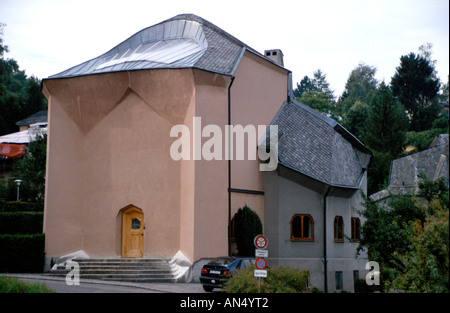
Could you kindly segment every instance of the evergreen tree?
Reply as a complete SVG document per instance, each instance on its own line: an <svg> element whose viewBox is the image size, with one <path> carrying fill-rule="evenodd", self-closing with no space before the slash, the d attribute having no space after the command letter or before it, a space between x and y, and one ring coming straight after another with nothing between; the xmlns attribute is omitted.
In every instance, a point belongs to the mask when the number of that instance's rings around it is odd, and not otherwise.
<svg viewBox="0 0 450 313"><path fill-rule="evenodd" d="M254 244L253 240L257 235L262 234L262 224L259 216L246 205L244 207L239 209L235 216L235 229L236 243L239 256L254 256L255 250Z"/></svg>
<svg viewBox="0 0 450 313"><path fill-rule="evenodd" d="M437 96L439 91L440 85L439 79L435 78L435 71L433 65L423 56L412 53L400 57L400 66L396 68L396 72L392 78L391 82L393 94L399 99L407 111L410 118L410 130L415 131L422 131L430 128L434 120L439 112L439 108L437 102Z"/></svg>
<svg viewBox="0 0 450 313"><path fill-rule="evenodd" d="M368 147L379 152L390 154L395 159L403 150L405 139L405 135L407 124L407 117L402 106L393 96L388 85L387 87L383 81L380 85L370 103L363 138L364 143L368 145Z"/></svg>
<svg viewBox="0 0 450 313"><path fill-rule="evenodd" d="M294 89L294 96L297 98L301 98L304 92L311 91L317 91L312 83L311 79L307 76L303 76L305 77L299 82L301 83L297 83L297 88Z"/></svg>

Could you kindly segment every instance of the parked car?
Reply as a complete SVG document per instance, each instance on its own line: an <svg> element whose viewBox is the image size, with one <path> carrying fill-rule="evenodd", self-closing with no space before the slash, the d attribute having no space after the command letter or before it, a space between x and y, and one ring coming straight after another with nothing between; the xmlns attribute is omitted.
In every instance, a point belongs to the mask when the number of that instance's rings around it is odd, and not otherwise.
<svg viewBox="0 0 450 313"><path fill-rule="evenodd" d="M215 259L204 265L201 271L200 281L202 284L205 291L211 292L215 288L219 288L223 287L223 285L232 275L236 274L238 270L247 268L253 265L255 261L255 258L243 257L221 257Z"/></svg>

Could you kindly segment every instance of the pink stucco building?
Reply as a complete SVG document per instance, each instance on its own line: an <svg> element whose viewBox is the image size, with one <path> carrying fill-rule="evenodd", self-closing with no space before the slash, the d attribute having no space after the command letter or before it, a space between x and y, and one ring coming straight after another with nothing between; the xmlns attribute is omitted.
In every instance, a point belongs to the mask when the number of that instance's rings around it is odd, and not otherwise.
<svg viewBox="0 0 450 313"><path fill-rule="evenodd" d="M44 80L41 88L49 102L48 127L48 149L44 222L46 258L50 260L81 250L91 257L181 257L193 264L201 259L227 255L235 250L229 234L229 224L237 210L246 204L260 216L269 240L269 261L273 264L288 264L312 270L311 283L329 292L341 288L352 289L351 281L361 276L367 257L364 253L360 260L354 260L361 223L355 209L361 209L359 189L366 190L366 171L371 155L365 146L335 121L295 101L292 92L291 72L283 67L283 56L280 50L268 50L261 54L209 22L195 15L182 14L142 30L104 54ZM216 125L222 135L227 133L226 125L257 126L277 125L279 141L276 158L277 170L260 172L261 159L239 158L235 147L231 156L226 155L227 144L224 139L217 157L211 160L202 156L204 149L210 152L219 146L204 145L216 134L206 130L206 125ZM245 137L244 156L252 155L265 136ZM174 159L171 153L174 142L190 148L182 159ZM349 243L332 233L337 226L340 233L352 238ZM188 135L178 132L183 126Z"/></svg>
<svg viewBox="0 0 450 313"><path fill-rule="evenodd" d="M48 159L45 213L46 255L51 259L80 249L93 256L127 256L123 220L129 209L140 214L142 239L130 244L139 246L132 256L156 256L171 257L181 250L190 260L228 254L228 221L240 207L246 204L264 218L264 204L261 175L258 169L259 160L193 160L173 160L169 152L176 138L169 136L173 125L186 125L191 131L191 145L194 138L193 117L201 117L201 125L218 124L225 133L225 125L269 125L281 105L287 98L289 71L203 19L194 15L179 15L137 33L105 54L44 80L43 91L49 102Z"/></svg>

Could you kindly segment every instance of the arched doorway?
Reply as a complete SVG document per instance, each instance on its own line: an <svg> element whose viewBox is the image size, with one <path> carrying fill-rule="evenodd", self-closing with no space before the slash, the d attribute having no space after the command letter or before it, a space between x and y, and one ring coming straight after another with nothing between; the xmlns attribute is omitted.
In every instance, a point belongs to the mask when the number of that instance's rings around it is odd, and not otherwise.
<svg viewBox="0 0 450 313"><path fill-rule="evenodd" d="M131 206L123 211L122 218L122 257L143 257L144 243L144 216L142 210L139 209L133 206Z"/></svg>

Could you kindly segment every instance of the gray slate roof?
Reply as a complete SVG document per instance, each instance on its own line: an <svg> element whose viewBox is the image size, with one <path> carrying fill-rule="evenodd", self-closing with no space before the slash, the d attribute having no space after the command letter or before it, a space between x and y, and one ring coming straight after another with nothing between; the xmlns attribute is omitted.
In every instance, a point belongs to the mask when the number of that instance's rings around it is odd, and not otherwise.
<svg viewBox="0 0 450 313"><path fill-rule="evenodd" d="M47 123L48 115L47 109L42 111L40 111L33 114L28 117L17 122L16 123L17 126L28 125L30 125L38 123Z"/></svg>
<svg viewBox="0 0 450 313"><path fill-rule="evenodd" d="M181 14L140 31L104 54L60 73L48 78L62 78L121 71L163 68L196 68L226 75L233 75L245 49L275 64L274 62L213 24L196 15L190 14Z"/></svg>
<svg viewBox="0 0 450 313"><path fill-rule="evenodd" d="M388 190L394 194L414 194L418 191L419 173L422 172L430 179L434 180L443 177L449 178L449 147L448 134L444 135L440 135L434 143L433 147L423 151L397 159L392 162L389 185Z"/></svg>
<svg viewBox="0 0 450 313"><path fill-rule="evenodd" d="M356 189L360 186L363 170L367 169L372 154L366 147L334 120L294 100L285 102L271 124L278 125L278 152L279 164L283 165L326 184L331 186Z"/></svg>

